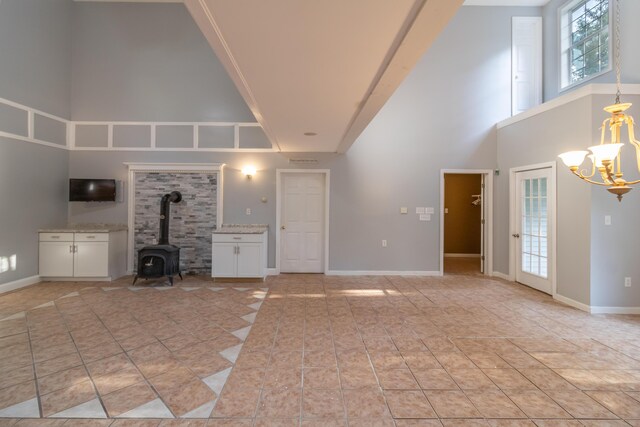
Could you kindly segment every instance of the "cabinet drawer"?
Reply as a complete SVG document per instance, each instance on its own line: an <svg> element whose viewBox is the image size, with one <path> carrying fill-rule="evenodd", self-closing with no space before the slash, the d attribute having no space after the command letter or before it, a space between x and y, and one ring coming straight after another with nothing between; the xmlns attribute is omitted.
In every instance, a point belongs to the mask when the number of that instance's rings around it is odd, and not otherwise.
<svg viewBox="0 0 640 427"><path fill-rule="evenodd" d="M89 242L93 241L108 242L109 240L109 233L75 233L75 242Z"/></svg>
<svg viewBox="0 0 640 427"><path fill-rule="evenodd" d="M247 242L258 243L263 242L264 233L260 234L213 234L213 243L236 243Z"/></svg>
<svg viewBox="0 0 640 427"><path fill-rule="evenodd" d="M54 242L58 241L69 242L73 242L74 238L74 233L39 233L39 240L43 242Z"/></svg>

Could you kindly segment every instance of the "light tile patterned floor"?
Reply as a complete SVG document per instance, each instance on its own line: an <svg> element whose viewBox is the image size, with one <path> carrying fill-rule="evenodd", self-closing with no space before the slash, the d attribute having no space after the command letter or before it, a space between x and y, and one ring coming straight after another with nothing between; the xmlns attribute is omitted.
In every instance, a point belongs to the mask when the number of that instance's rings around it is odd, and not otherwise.
<svg viewBox="0 0 640 427"><path fill-rule="evenodd" d="M124 281L112 284L80 283L45 283L0 297L0 325L0 417L0 425L103 425L269 426L273 425L372 426L640 426L640 316L592 316L555 302L551 298L522 286L478 276L449 275L442 278L359 277L327 277L320 275L281 275L259 284L214 284L209 280L191 278L173 288L130 290ZM21 419L36 414L57 420ZM103 416L117 419L66 419Z"/></svg>

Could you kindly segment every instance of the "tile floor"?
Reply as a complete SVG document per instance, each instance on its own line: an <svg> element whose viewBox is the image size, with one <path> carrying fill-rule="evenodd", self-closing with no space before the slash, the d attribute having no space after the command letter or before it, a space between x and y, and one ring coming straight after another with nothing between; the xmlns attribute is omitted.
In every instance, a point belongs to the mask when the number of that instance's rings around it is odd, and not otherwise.
<svg viewBox="0 0 640 427"><path fill-rule="evenodd" d="M125 426L282 426L640 426L640 316L594 316L572 309L526 287L488 278L452 274L443 278L387 277L327 277L320 275L284 275L270 278L266 283L216 284L205 278L190 278L174 287L129 289L129 280L109 283L45 283L0 296L0 406L0 425Z"/></svg>

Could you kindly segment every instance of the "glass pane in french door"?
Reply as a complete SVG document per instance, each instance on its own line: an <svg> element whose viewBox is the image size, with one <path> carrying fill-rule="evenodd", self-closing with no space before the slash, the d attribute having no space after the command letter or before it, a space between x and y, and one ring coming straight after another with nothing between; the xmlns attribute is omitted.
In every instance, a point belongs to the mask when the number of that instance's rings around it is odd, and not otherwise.
<svg viewBox="0 0 640 427"><path fill-rule="evenodd" d="M548 211L547 210L547 178L522 179L522 209L521 228L522 232L521 239L521 265L524 272L545 278L548 278L548 247L547 224Z"/></svg>

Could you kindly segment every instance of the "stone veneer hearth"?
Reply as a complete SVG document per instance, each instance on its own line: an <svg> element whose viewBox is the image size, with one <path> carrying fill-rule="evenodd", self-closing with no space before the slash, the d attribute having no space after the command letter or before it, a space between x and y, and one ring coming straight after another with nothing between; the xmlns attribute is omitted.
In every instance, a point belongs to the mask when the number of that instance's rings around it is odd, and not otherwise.
<svg viewBox="0 0 640 427"><path fill-rule="evenodd" d="M183 274L196 274L211 275L211 233L217 226L217 191L218 173L211 172L136 172L135 179L134 248L136 253L144 246L157 243L159 231L160 200L163 195L174 190L181 191L183 199L180 203L171 205L171 218L169 236L170 243L181 247L181 264ZM137 259L134 258L135 265L137 269Z"/></svg>

